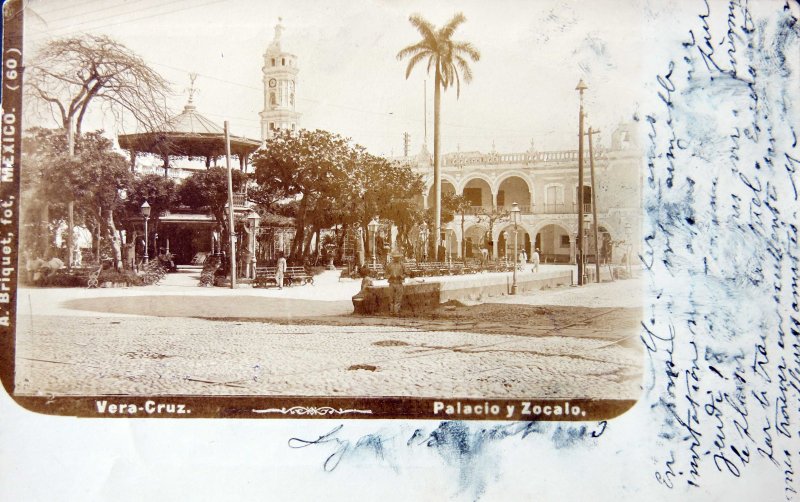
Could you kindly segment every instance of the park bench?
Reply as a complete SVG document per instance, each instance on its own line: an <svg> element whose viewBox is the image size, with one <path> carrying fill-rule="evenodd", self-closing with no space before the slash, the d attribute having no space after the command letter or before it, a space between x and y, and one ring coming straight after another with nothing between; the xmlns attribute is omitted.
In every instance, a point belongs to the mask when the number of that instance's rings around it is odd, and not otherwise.
<svg viewBox="0 0 800 502"><path fill-rule="evenodd" d="M376 279L380 280L385 278L385 270L384 266L380 263L376 263L374 264L370 263L366 265L369 272L369 276Z"/></svg>
<svg viewBox="0 0 800 502"><path fill-rule="evenodd" d="M277 286L276 275L277 267L256 267L256 271L255 278L253 282L253 287L267 287L272 285Z"/></svg>
<svg viewBox="0 0 800 502"><path fill-rule="evenodd" d="M299 266L291 266L286 269L285 277L290 285L299 284L313 284L314 280L312 275L306 271L305 267Z"/></svg>
<svg viewBox="0 0 800 502"><path fill-rule="evenodd" d="M89 289L98 287L98 279L103 266L100 265L93 266L73 267L69 273L73 276L86 281L87 287Z"/></svg>
<svg viewBox="0 0 800 502"><path fill-rule="evenodd" d="M449 264L445 262L430 262L426 264L426 274L432 276L451 275L451 268Z"/></svg>
<svg viewBox="0 0 800 502"><path fill-rule="evenodd" d="M473 274L481 272L484 268L481 264L481 260L471 259L467 259L463 264L462 269L464 274Z"/></svg>

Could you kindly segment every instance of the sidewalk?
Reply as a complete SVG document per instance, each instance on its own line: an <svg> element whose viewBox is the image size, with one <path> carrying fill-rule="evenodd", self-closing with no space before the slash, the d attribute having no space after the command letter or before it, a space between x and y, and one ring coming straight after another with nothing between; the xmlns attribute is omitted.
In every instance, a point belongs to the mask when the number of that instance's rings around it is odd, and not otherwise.
<svg viewBox="0 0 800 502"><path fill-rule="evenodd" d="M216 287L199 287L200 269L181 269L176 273L170 273L157 285L122 288L20 288L18 292L18 315L104 316L124 314L129 315L169 315L193 317L255 316L263 318L265 305L272 305L271 310L291 313L304 305L311 314L325 315L313 309L330 312L334 304L338 304L334 312L339 314L352 312L351 298L359 291L360 281L347 279L339 280L340 271L325 271L315 277L315 283L282 288L254 288L244 285L235 289ZM177 308L176 312L168 311L171 307ZM281 299L278 304L270 299ZM344 302L350 307L344 309Z"/></svg>
<svg viewBox="0 0 800 502"><path fill-rule="evenodd" d="M569 306L599 308L639 308L644 305L645 289L645 283L642 278L632 278L612 282L590 283L583 286L576 286L531 292L520 295L489 298L486 303L534 305Z"/></svg>

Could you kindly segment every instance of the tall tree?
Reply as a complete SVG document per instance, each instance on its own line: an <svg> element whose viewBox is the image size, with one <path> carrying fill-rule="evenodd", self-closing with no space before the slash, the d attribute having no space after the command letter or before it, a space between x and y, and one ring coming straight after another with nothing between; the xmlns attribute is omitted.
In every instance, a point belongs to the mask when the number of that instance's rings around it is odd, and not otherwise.
<svg viewBox="0 0 800 502"><path fill-rule="evenodd" d="M292 245L291 258L296 261L300 261L308 249L308 241L306 237L307 225L314 229L328 223L327 219L328 213L334 205L333 201L346 185L347 167L352 161L352 149L347 139L333 133L321 130L301 130L296 133L285 131L268 140L265 148L258 151L254 156L252 161L255 167L254 178L260 188L260 193L274 193L289 198L296 198L298 202L295 224L296 233Z"/></svg>
<svg viewBox="0 0 800 502"><path fill-rule="evenodd" d="M120 240L114 214L122 202L121 193L130 187L131 177L124 157L113 151L112 144L100 131L84 134L77 139L74 156L66 155L66 139L64 131L37 128L27 132L24 144L28 145L25 149L26 156L23 162L23 179L29 191L25 196L31 206L51 204L58 208L54 220L45 221L55 227L64 220L64 209L69 203L76 202L75 213L79 222L93 229L96 237L103 237L110 245L116 266L121 265ZM53 244L48 237L48 246L39 250L43 255L48 253L48 247Z"/></svg>
<svg viewBox="0 0 800 502"><path fill-rule="evenodd" d="M422 40L399 51L397 55L398 60L409 58L406 74L406 80L415 66L422 61L427 59L427 71L434 69L435 78L434 89L434 184L435 196L434 235L439 236L442 222L441 213L442 206L441 195L441 92L455 84L457 97L460 95L460 82L462 78L468 84L472 79L472 73L467 58L476 63L480 58L479 52L471 43L451 40L454 32L466 19L462 13L457 13L450 21L437 30L435 26L417 14L410 16L409 20L422 36Z"/></svg>
<svg viewBox="0 0 800 502"><path fill-rule="evenodd" d="M494 256L493 232L495 224L501 222L509 220L510 211L496 206L494 206L490 209L481 208L475 214L479 223L483 223L485 221L488 227L489 240L488 240L490 245L489 250L490 255Z"/></svg>
<svg viewBox="0 0 800 502"><path fill-rule="evenodd" d="M66 132L68 156L73 156L75 152L75 138L81 135L82 124L90 105L95 102L103 102L119 122L124 112L130 113L138 124L150 129L166 120L168 115L165 103L169 90L168 83L139 57L126 47L106 35L83 35L50 41L37 53L26 71L26 85L30 95L38 102L48 106L57 117ZM68 201L70 249L72 236L74 200ZM43 217L47 217L48 204L43 204Z"/></svg>
<svg viewBox="0 0 800 502"><path fill-rule="evenodd" d="M461 254L462 260L466 260L466 241L464 231L466 215L470 213L472 208L470 199L469 199L462 195L454 195L453 200L454 212L460 216L461 244Z"/></svg>

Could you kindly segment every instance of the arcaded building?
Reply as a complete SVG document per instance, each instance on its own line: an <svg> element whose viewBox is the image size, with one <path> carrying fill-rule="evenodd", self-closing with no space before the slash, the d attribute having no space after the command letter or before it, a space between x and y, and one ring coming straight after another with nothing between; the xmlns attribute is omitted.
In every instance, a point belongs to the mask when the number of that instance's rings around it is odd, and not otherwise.
<svg viewBox="0 0 800 502"><path fill-rule="evenodd" d="M463 235L460 215L446 225L446 246L450 255L461 257L463 239L467 257L479 255L481 248L487 247L494 257L512 257L514 226L510 216L500 216L516 202L521 210L517 237L519 249L525 249L529 257L534 249L538 248L543 262L575 263L578 227L578 150L554 151L531 149L521 153L476 152L461 152L442 155L442 193L458 193L469 199L472 207L465 218ZM620 263L627 256L636 256L641 235L641 187L642 157L633 124L620 124L610 135L610 144L603 147L595 136L594 159L599 255L601 262ZM587 146L584 161L585 256L592 262L595 255L592 219L590 158ZM424 177L427 192L422 202L426 208L433 206L433 158L424 148L419 155L401 159Z"/></svg>

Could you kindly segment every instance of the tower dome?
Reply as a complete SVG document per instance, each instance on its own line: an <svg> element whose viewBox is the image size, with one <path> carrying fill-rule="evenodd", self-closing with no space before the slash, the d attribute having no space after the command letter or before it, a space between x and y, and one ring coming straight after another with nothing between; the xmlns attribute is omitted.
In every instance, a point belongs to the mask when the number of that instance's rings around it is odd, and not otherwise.
<svg viewBox="0 0 800 502"><path fill-rule="evenodd" d="M262 68L264 91L264 108L260 114L261 120L261 136L263 141L269 139L281 130L297 131L300 114L296 110L297 77L299 70L296 55L283 51L281 45L281 36L284 28L279 17L279 22L275 27L274 37L264 54L264 64Z"/></svg>

